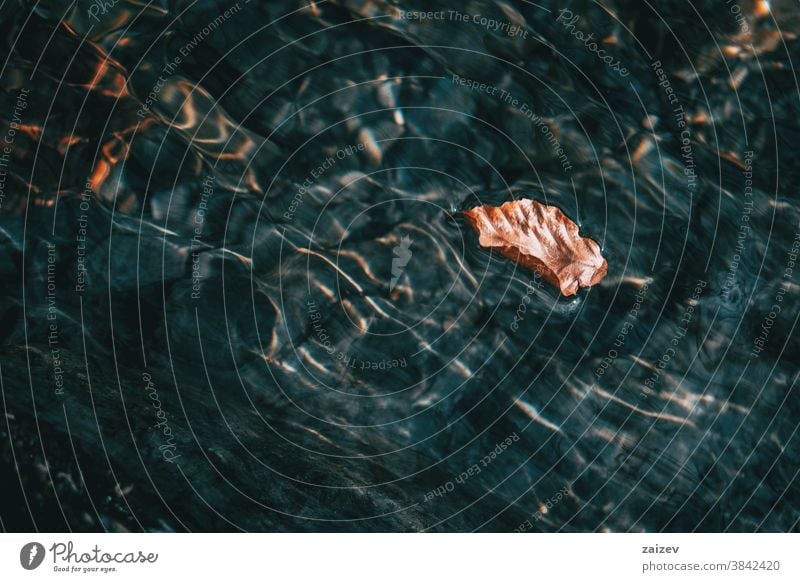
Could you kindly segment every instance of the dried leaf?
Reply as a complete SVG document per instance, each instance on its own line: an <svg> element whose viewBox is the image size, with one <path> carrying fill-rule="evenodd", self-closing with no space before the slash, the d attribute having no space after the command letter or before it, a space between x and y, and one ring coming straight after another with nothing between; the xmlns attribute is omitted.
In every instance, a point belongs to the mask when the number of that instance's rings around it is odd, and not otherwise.
<svg viewBox="0 0 800 582"><path fill-rule="evenodd" d="M558 287L564 296L575 295L580 287L596 285L607 274L607 261L603 258L598 244L591 239L580 236L578 226L567 217L560 209L528 199L507 202L498 207L490 206L479 206L463 212L467 219L478 234L480 246L496 249L504 256L540 273L545 280Z"/></svg>

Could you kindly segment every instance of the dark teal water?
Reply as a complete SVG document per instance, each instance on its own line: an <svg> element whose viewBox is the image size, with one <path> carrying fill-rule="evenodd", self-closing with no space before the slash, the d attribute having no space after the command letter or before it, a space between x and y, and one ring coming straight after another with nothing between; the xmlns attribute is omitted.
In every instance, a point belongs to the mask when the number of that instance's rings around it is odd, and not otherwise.
<svg viewBox="0 0 800 582"><path fill-rule="evenodd" d="M797 377L800 210L797 200L800 92L796 74L800 13L793 2L674 2L510 2L257 1L93 2L0 2L0 181L0 374L2 393L0 526L6 530L219 531L797 531L800 511ZM525 197L556 205L601 245L610 269L602 283L567 299L537 276L482 248L459 210Z"/></svg>

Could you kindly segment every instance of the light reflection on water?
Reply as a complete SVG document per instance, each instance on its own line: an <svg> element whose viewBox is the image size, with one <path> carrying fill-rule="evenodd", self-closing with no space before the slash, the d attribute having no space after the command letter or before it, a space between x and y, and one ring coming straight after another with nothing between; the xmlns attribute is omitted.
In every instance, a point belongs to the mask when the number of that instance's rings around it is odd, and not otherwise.
<svg viewBox="0 0 800 582"><path fill-rule="evenodd" d="M635 2L614 2L612 12L573 2L581 23L632 73L627 78L611 72L567 30L550 3L443 1L440 8L503 23L402 18L388 2L237 2L110 3L106 10L41 1L33 12L0 8L7 46L0 134L11 135L0 211L3 377L19 432L44 436L18 445L32 456L26 484L52 529L215 530L513 530L539 512L532 530L790 530L797 527L796 277L792 247L800 219L792 188L799 176L791 145L797 137L798 92L789 56L797 52L798 9L788 2L756 3L743 24L714 2L694 2L701 17L664 6L660 18ZM556 205L602 246L610 272L600 285L569 299L501 257L482 249L458 211L525 196ZM151 374L180 458L165 464L140 378ZM477 475L454 481L511 434L520 436ZM746 152L752 152L752 209L744 215ZM66 378L64 394L53 391L55 361ZM80 480L78 465L98 500L93 507ZM77 444L65 448L65 411ZM542 513L540 507L562 490L569 493ZM35 467L52 467L51 486Z"/></svg>

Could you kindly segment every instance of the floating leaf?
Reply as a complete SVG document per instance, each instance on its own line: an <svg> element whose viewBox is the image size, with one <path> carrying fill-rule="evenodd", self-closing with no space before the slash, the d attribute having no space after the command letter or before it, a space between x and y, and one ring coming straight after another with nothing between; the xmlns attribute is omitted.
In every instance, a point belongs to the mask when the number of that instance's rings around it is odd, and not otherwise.
<svg viewBox="0 0 800 582"><path fill-rule="evenodd" d="M478 234L480 246L498 250L502 255L540 273L545 280L558 287L564 296L575 295L580 287L596 285L607 274L607 262L602 256L599 246L594 240L580 236L578 226L559 209L530 199L522 199L507 202L498 207L490 206L479 206L463 212L467 219Z"/></svg>

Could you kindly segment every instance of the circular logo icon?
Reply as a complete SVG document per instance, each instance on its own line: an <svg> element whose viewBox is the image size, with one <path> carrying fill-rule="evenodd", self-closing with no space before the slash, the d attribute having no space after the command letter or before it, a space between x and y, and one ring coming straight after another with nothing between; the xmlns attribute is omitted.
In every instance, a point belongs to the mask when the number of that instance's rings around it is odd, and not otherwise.
<svg viewBox="0 0 800 582"><path fill-rule="evenodd" d="M33 570L40 566L45 557L45 549L42 544L35 542L31 542L24 545L20 553L20 562L23 568L27 570Z"/></svg>

